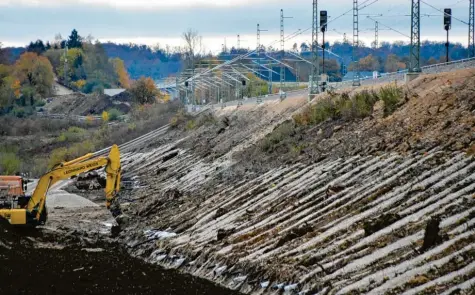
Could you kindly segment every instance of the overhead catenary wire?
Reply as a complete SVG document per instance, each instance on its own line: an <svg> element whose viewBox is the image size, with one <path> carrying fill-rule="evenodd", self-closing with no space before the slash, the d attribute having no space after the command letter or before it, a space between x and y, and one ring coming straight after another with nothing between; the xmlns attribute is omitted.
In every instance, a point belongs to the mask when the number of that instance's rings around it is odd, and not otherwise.
<svg viewBox="0 0 475 295"><path fill-rule="evenodd" d="M191 81L201 76L209 73L231 64L235 62L248 57L257 52L257 49L256 49L244 54L236 57L224 63L206 71L195 75L182 82ZM299 30L291 34L284 38L285 41L295 38L295 37L304 33L312 29L312 26L303 30ZM329 24L344 16L353 11L353 9L351 9L330 20L325 24ZM359 4L363 5L371 1L373 1L366 5L361 8L362 9L366 8L378 2L380 0L366 0ZM268 47L280 42L280 40L276 40L268 45Z"/></svg>
<svg viewBox="0 0 475 295"><path fill-rule="evenodd" d="M379 24L389 29L390 30L402 35L403 36L404 36L410 39L411 37L409 35L402 33L402 32L382 23L379 20L378 22ZM370 17L366 17L374 21L377 21L375 20Z"/></svg>
<svg viewBox="0 0 475 295"><path fill-rule="evenodd" d="M423 0L420 0L422 3L442 13L443 13L443 15L447 14L448 16L449 14L444 12L444 11L430 4ZM463 20L460 19L452 15L451 16L452 18L459 21L460 22L466 25L470 25L468 23Z"/></svg>

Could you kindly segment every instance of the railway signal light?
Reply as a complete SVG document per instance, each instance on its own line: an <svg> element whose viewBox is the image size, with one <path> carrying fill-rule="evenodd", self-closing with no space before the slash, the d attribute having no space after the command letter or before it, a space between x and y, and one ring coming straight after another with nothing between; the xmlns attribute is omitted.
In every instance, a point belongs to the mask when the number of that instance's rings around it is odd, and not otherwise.
<svg viewBox="0 0 475 295"><path fill-rule="evenodd" d="M445 10L444 8L444 29L446 30L447 34L447 41L445 45L446 47L446 61L448 64L449 60L449 31L451 28L452 16L451 14L452 12L450 8L446 8Z"/></svg>
<svg viewBox="0 0 475 295"><path fill-rule="evenodd" d="M444 26L445 30L449 30L451 29L452 15L451 16L452 12L451 9L447 8L445 9L444 10Z"/></svg>
<svg viewBox="0 0 475 295"><path fill-rule="evenodd" d="M325 32L327 28L327 24L328 20L327 12L326 10L322 10L321 12L320 10L320 26L321 32Z"/></svg>

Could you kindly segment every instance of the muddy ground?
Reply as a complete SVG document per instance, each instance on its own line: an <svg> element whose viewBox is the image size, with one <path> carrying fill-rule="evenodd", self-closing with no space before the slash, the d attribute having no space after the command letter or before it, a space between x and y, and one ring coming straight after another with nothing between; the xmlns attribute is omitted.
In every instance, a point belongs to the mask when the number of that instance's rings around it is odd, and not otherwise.
<svg viewBox="0 0 475 295"><path fill-rule="evenodd" d="M93 241L88 242L73 235L64 236L60 233L54 233L39 229L29 230L13 230L3 224L0 228L0 276L1 280L0 289L0 294L139 294L186 295L190 294L205 295L230 295L235 293L216 286L209 282L170 270L166 270L160 267L147 264L140 260L132 258L118 244Z"/></svg>

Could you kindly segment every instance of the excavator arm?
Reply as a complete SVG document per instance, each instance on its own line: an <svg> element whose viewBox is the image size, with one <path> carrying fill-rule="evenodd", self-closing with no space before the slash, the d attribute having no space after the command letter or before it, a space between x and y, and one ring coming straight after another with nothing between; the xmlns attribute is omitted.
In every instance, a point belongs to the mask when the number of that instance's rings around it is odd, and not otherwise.
<svg viewBox="0 0 475 295"><path fill-rule="evenodd" d="M31 224L36 225L44 222L46 198L48 190L56 183L61 180L68 179L79 174L97 169L105 166L106 178L106 185L105 189L106 199L106 207L110 207L120 189L121 166L120 163L120 154L118 146L114 145L111 149L108 157L100 157L94 158L94 154L89 154L75 160L58 165L50 171L42 176L39 180L35 190L27 204L26 208L16 209L0 209L0 217L6 219L12 224Z"/></svg>

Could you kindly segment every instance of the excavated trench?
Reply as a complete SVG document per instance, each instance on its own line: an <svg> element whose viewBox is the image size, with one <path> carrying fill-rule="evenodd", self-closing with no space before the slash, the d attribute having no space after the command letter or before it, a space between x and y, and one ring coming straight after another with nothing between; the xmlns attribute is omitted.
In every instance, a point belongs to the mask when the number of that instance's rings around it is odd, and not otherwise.
<svg viewBox="0 0 475 295"><path fill-rule="evenodd" d="M85 241L70 235L60 235L46 232L41 229L15 229L3 224L0 229L0 294L164 294L176 295L185 294L218 294L223 295L236 293L220 288L207 281L182 274L176 271L164 269L131 257L117 245L94 241Z"/></svg>

